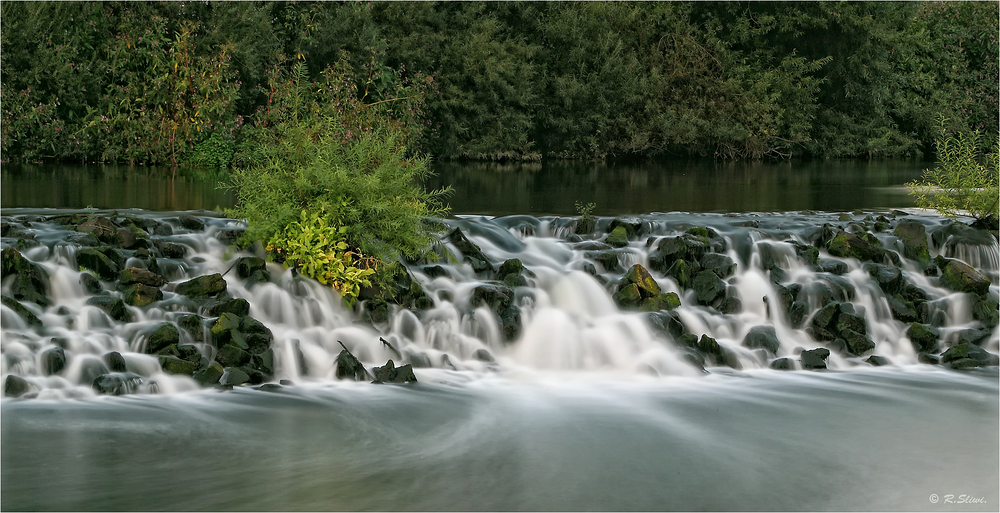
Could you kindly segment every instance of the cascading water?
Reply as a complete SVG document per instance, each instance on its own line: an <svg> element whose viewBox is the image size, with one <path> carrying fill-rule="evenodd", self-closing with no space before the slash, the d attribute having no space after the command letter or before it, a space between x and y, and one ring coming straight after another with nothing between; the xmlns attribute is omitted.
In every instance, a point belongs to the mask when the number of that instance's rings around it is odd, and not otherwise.
<svg viewBox="0 0 1000 513"><path fill-rule="evenodd" d="M127 217L150 232L145 249L118 249L122 268L152 269L166 281L149 306L107 306L133 292L121 279L78 264L89 248L108 244L57 218L94 212L4 210L3 365L4 398L4 509L143 509L140 494L172 509L247 509L247 500L264 509L891 509L927 509L929 493L967 493L984 500L972 508L995 508L996 462L976 460L965 446L941 438L972 423L987 453L996 450L996 388L998 247L995 239L973 239L937 215L898 212L881 230L863 216L812 213L730 215L659 213L621 219L599 218L594 232L576 235L576 218L459 216L445 221L482 252L490 269L477 272L460 237L443 238L440 260L406 265L424 303L387 306L383 316L372 299L349 310L334 291L271 263L251 280L236 266L250 254L229 246L242 224L207 213L100 212L121 231ZM73 418L83 433L107 432L120 450L149 455L135 464L150 470L171 460L178 444L245 469L229 476L196 464L207 479L180 480L193 495L179 498L168 484L145 479L119 500L98 495L94 483L75 485L65 498L50 496L48 484L22 479L12 448L57 467L78 443L60 430L47 450L29 442L28 433L52 431L48 418ZM267 328L244 333L269 333L269 352L247 349L246 385L221 393L198 377L213 362L223 359L215 308L223 297L246 299L251 317ZM894 461L930 458L940 449L956 454L938 463L951 477L877 471L881 462L839 434L843 421L856 425ZM388 360L413 366L417 384L377 386L337 379L338 357L345 348L371 372ZM637 265L649 270L662 298L675 293L681 306L628 307L618 294ZM883 250L876 259L844 256L831 235L856 243L867 231ZM225 293L195 300L181 284L216 272L224 277ZM155 331L166 323L177 328L172 357L150 353ZM910 255L911 240L891 228L904 221L921 225L927 257ZM949 274L964 261L988 286L961 292ZM16 269L14 251L44 273L44 298L32 299L26 267ZM804 473L833 473L837 498L818 499ZM282 472L289 492L276 487L246 488L247 473ZM769 499L747 499L762 487L751 475L765 470L780 474ZM669 249L682 245L701 271L687 276ZM104 452L85 455L88 464L122 470L122 464ZM606 235L617 225L631 226L625 245L612 245ZM237 452L225 432L257 448L252 455ZM240 489L242 496L215 494L205 481ZM916 423L893 438L894 418ZM729 482L728 492L705 482L707 475ZM501 277L499 268L515 258L521 267ZM846 492L875 482L875 492ZM856 465L870 469L860 474L838 469ZM599 460L613 466L612 474L594 467ZM185 373L166 367L189 361ZM582 483L578 489L559 490L565 482ZM96 383L117 376L109 389ZM140 436L152 429L156 443Z"/></svg>

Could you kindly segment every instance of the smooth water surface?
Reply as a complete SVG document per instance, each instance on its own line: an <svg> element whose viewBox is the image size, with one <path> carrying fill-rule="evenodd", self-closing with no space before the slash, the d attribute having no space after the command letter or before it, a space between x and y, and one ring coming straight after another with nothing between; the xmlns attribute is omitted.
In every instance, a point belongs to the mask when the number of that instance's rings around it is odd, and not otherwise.
<svg viewBox="0 0 1000 513"><path fill-rule="evenodd" d="M918 160L754 162L718 162L711 160L670 160L611 164L561 161L514 165L443 162L431 163L436 175L424 185L433 189L451 185L455 192L447 199L453 214L512 215L576 215L576 202L596 204L596 215L639 214L653 212L731 212L811 210L839 210L905 208L914 204L903 184L918 178L929 163ZM179 169L176 175L168 168L84 165L24 165L5 164L0 175L3 208L139 208L149 210L212 210L233 206L235 198L231 191L220 188L226 173L208 170Z"/></svg>

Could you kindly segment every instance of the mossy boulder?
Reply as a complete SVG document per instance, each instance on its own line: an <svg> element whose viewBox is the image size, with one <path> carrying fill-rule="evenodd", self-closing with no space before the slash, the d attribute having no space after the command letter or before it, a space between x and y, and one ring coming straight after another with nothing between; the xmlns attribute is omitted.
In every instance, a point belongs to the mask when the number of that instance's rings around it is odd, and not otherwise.
<svg viewBox="0 0 1000 513"><path fill-rule="evenodd" d="M699 261L701 257L712 249L708 238L687 234L680 236L662 238L656 243L656 247L648 256L651 269L664 273L678 260L685 260L690 263Z"/></svg>
<svg viewBox="0 0 1000 513"><path fill-rule="evenodd" d="M935 262L941 270L940 281L942 285L952 290L960 292L970 292L978 294L986 294L989 288L990 280L979 272L963 262L938 256Z"/></svg>
<svg viewBox="0 0 1000 513"><path fill-rule="evenodd" d="M97 307L105 312L114 320L122 322L128 322L131 317L122 299L110 296L94 296L87 299L86 304Z"/></svg>
<svg viewBox="0 0 1000 513"><path fill-rule="evenodd" d="M80 269L87 269L92 271L103 280L108 281L112 281L118 278L120 270L119 266L103 253L93 248L83 248L78 250L75 256L77 265Z"/></svg>
<svg viewBox="0 0 1000 513"><path fill-rule="evenodd" d="M266 262L261 258L254 256L242 257L236 263L237 274L248 286L254 284L270 282L270 274L266 267Z"/></svg>
<svg viewBox="0 0 1000 513"><path fill-rule="evenodd" d="M894 230L894 234L899 238L902 243L904 248L903 253L906 258L915 260L925 265L929 263L930 259L927 240L926 229L924 225L918 222L906 219L899 222Z"/></svg>
<svg viewBox="0 0 1000 513"><path fill-rule="evenodd" d="M750 348L760 348L765 350L775 357L780 347L780 344L773 326L755 326L751 328L742 341L742 346Z"/></svg>
<svg viewBox="0 0 1000 513"><path fill-rule="evenodd" d="M218 273L208 275L204 275L178 284L175 289L176 293L187 296L193 299L202 299L217 296L226 292L227 286L225 279Z"/></svg>
<svg viewBox="0 0 1000 513"><path fill-rule="evenodd" d="M810 350L804 350L800 355L800 361L804 369L813 370L827 369L827 359L830 355L829 349L823 348L817 348Z"/></svg>
<svg viewBox="0 0 1000 513"><path fill-rule="evenodd" d="M131 267L122 270L119 274L118 280L121 285L141 284L152 287L161 287L167 282L162 276L146 269L135 267Z"/></svg>
<svg viewBox="0 0 1000 513"><path fill-rule="evenodd" d="M615 301L622 307L627 308L637 308L644 299L655 297L660 294L660 287L645 268L639 264L635 264L627 271L619 283L618 290L614 296Z"/></svg>
<svg viewBox="0 0 1000 513"><path fill-rule="evenodd" d="M134 283L125 287L122 291L122 295L125 302L131 306L142 307L146 306L156 301L163 299L163 293L159 288L138 283Z"/></svg>
<svg viewBox="0 0 1000 513"><path fill-rule="evenodd" d="M28 326L32 326L41 327L43 324L39 318L14 298L5 295L0 298L2 300L2 304L14 311L17 315L23 319Z"/></svg>
<svg viewBox="0 0 1000 513"><path fill-rule="evenodd" d="M950 348L941 355L941 363L948 364L953 368L966 368L984 366L997 366L999 357L975 345L967 343L961 343Z"/></svg>
<svg viewBox="0 0 1000 513"><path fill-rule="evenodd" d="M712 271L708 270L703 270L696 275L692 282L692 287L696 294L697 301L701 304L705 305L709 305L724 294L726 289L726 285L718 275Z"/></svg>
<svg viewBox="0 0 1000 513"><path fill-rule="evenodd" d="M191 361L179 358L175 356L160 355L158 357L158 361L163 371L170 374L192 376L195 371L198 370L198 364Z"/></svg>
<svg viewBox="0 0 1000 513"><path fill-rule="evenodd" d="M470 264L475 272L494 272L494 266L478 246L470 241L465 235L460 228L457 227L447 235L448 240L462 253L464 261Z"/></svg>
<svg viewBox="0 0 1000 513"><path fill-rule="evenodd" d="M226 313L231 313L239 317L248 315L250 307L249 302L243 298L229 298L223 299L213 300L205 306L205 312L210 316L216 317Z"/></svg>
<svg viewBox="0 0 1000 513"><path fill-rule="evenodd" d="M84 233L88 233L93 235L101 241L107 243L111 243L115 241L117 227L113 224L111 220L103 216L95 216L87 219L82 222L76 227L76 231Z"/></svg>
<svg viewBox="0 0 1000 513"><path fill-rule="evenodd" d="M736 264L729 256L718 253L708 253L703 255L699 261L701 269L711 271L721 278L726 278L732 276L736 270Z"/></svg>
<svg viewBox="0 0 1000 513"><path fill-rule="evenodd" d="M194 379L203 385L208 385L219 384L220 380L224 373L224 369L222 365L217 362L213 361L206 366L194 372L192 376Z"/></svg>
<svg viewBox="0 0 1000 513"><path fill-rule="evenodd" d="M910 340L915 350L919 353L937 353L940 349L940 333L936 328L919 323L912 323L905 333Z"/></svg>
<svg viewBox="0 0 1000 513"><path fill-rule="evenodd" d="M178 345L180 338L180 333L176 325L167 321L158 325L146 334L145 354L156 354L172 345Z"/></svg>
<svg viewBox="0 0 1000 513"><path fill-rule="evenodd" d="M230 367L225 367L221 376L218 382L221 386L227 387L236 386L248 383L251 381L250 375L245 371L238 368Z"/></svg>
<svg viewBox="0 0 1000 513"><path fill-rule="evenodd" d="M884 252L878 239L870 234L861 235L840 230L834 236L830 241L827 248L830 254L837 257L846 258L854 258L864 261L881 261L883 257Z"/></svg>
<svg viewBox="0 0 1000 513"><path fill-rule="evenodd" d="M16 249L12 247L6 247L0 255L0 265L2 265L2 277L14 276L10 284L10 294L14 299L32 302L44 306L51 304L47 296L49 285L48 275L41 266L28 260Z"/></svg>
<svg viewBox="0 0 1000 513"><path fill-rule="evenodd" d="M612 230L606 238L604 242L613 247L619 248L627 246L629 242L628 232L624 226L618 226Z"/></svg>

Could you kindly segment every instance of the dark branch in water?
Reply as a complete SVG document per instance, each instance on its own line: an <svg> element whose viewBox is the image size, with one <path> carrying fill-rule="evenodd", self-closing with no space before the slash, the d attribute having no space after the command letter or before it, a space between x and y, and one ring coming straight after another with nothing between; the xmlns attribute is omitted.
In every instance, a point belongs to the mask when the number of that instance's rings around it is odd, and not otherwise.
<svg viewBox="0 0 1000 513"><path fill-rule="evenodd" d="M395 354L398 359L402 359L401 353L390 343L384 338L379 336L379 340L386 346Z"/></svg>

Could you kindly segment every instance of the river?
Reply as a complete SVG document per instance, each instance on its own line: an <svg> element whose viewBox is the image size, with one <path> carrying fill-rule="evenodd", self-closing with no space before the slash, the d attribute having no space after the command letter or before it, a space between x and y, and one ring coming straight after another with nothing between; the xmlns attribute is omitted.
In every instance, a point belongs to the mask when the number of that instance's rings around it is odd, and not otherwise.
<svg viewBox="0 0 1000 513"><path fill-rule="evenodd" d="M783 510L995 511L1000 503L1000 376L995 365L963 370L924 363L871 263L818 251L819 264L808 264L805 251L823 225L871 230L883 248L902 256L904 245L892 229L905 221L925 228L931 256L962 259L991 281L986 297L997 298L1000 252L995 240L977 245L951 235L949 220L913 208L902 184L919 176L922 163L891 161L758 165L686 163L659 170L652 164L610 166L558 164L514 167L440 164L434 186L453 185L451 229L459 228L495 268L515 257L528 269L505 286L490 271L475 272L454 241L444 243L452 259L409 267L431 303L418 310L391 308L386 319L373 319L346 308L332 291L268 263L269 281L252 285L229 270L245 253L232 251L225 237L241 224L211 210L233 201L214 176L170 176L164 169L133 176L118 168L3 168L3 221L33 236L33 244L5 236L3 242L46 271L50 305L22 302L44 325L33 326L4 304L2 377L22 376L31 393L0 400L0 507L5 510L322 510L604 510ZM224 273L228 295L249 300L249 314L273 332L274 375L270 385L203 389L192 378L163 372L157 359L141 350L152 328L198 312L208 327L215 319L176 291L181 282L210 273ZM85 243L54 218L75 213L134 219L159 228L150 240L182 246L184 256L158 257L164 299L145 307L128 306L129 322L113 319L92 304L75 259ZM952 291L917 261L901 256L889 269L925 296L920 315L940 333L941 351L969 337L991 354L1000 351L1000 330L980 322L979 297ZM713 303L655 266L661 241L682 237L692 227L709 230L714 253L733 262ZM653 314L620 307L614 298L619 282L634 263L648 267L661 290L676 293L682 305L670 312L690 335L713 337L718 356L685 347L675 333L657 328ZM807 370L805 352L828 347L809 329L829 302L848 305L874 347L860 356L831 351L822 370ZM391 360L413 364L416 383L378 385L334 378L342 342L370 370ZM117 351L141 383L128 395L97 395L91 383L104 355ZM629 215L640 228L621 249L601 245L614 218ZM598 225L591 231L575 235L575 202L595 202ZM761 327L773 329L778 344L767 351L746 346L750 332ZM778 307L791 289L806 315L798 321ZM208 357L216 350L183 329L181 337ZM502 306L476 300L486 289L506 291ZM65 356L65 365L51 373L46 358L54 349ZM120 297L113 280L101 280L102 295ZM722 297L738 299L741 307L723 314ZM146 265L135 251L121 250L130 265ZM506 312L519 315L511 333ZM204 227L181 222L192 214ZM792 370L772 368L783 358ZM890 228L874 226L881 215Z"/></svg>

